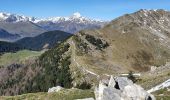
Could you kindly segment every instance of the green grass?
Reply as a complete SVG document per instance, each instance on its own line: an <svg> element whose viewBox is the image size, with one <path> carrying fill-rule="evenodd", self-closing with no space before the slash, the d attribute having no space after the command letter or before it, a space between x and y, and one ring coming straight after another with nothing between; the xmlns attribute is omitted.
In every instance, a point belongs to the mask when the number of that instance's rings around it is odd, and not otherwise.
<svg viewBox="0 0 170 100"><path fill-rule="evenodd" d="M13 63L18 63L23 61L31 57L33 57L38 56L42 54L42 52L34 51L26 50L22 50L20 51L19 51L15 53L6 53L1 56L0 57L0 66L5 65L7 65Z"/></svg>
<svg viewBox="0 0 170 100"><path fill-rule="evenodd" d="M167 90L166 88L162 89L161 89L153 93L157 95L164 94L168 91Z"/></svg>
<svg viewBox="0 0 170 100"><path fill-rule="evenodd" d="M170 100L170 96L156 96L156 100Z"/></svg>
<svg viewBox="0 0 170 100"><path fill-rule="evenodd" d="M155 95L156 99L157 100L170 100L170 91L166 90L168 89L166 88L159 90L153 93Z"/></svg>
<svg viewBox="0 0 170 100"><path fill-rule="evenodd" d="M39 93L33 93L25 94L17 96L4 96L0 97L0 100L71 100L80 99L93 97L94 99L94 92L92 90L88 90L72 89L65 89L58 92L48 93L43 92Z"/></svg>

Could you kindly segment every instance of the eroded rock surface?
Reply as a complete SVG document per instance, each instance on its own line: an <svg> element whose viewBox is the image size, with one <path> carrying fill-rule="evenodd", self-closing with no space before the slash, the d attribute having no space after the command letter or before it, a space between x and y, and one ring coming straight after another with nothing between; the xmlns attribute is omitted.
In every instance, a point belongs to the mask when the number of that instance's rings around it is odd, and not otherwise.
<svg viewBox="0 0 170 100"><path fill-rule="evenodd" d="M63 87L59 86L55 86L57 87L53 87L48 89L48 93L55 92L57 92L63 89Z"/></svg>
<svg viewBox="0 0 170 100"><path fill-rule="evenodd" d="M99 87L95 89L95 94L96 100L155 100L154 96L150 94L146 91L140 86L136 84L135 84L130 80L126 77L114 77L112 75L108 83L106 83L100 82Z"/></svg>

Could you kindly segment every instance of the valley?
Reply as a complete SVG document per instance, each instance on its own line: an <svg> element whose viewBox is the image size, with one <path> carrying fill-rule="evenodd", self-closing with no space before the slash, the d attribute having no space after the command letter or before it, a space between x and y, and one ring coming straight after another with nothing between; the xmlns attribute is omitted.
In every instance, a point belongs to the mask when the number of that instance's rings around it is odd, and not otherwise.
<svg viewBox="0 0 170 100"><path fill-rule="evenodd" d="M0 66L4 66L9 65L15 63L21 63L28 59L34 59L31 57L36 57L42 54L44 52L42 51L40 52L36 51L22 50L19 51L15 53L6 53L0 56L0 63L1 61Z"/></svg>

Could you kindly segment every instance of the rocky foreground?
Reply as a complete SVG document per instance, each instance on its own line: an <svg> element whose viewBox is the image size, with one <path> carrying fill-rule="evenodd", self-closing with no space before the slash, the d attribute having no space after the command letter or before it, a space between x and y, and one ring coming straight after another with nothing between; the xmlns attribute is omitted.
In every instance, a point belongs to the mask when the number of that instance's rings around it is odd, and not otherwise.
<svg viewBox="0 0 170 100"><path fill-rule="evenodd" d="M150 94L146 91L140 86L136 84L135 84L130 80L126 77L114 77L113 79L112 75L109 81L101 81L98 88L96 88L95 93L96 100L155 100L155 97L154 96Z"/></svg>
<svg viewBox="0 0 170 100"><path fill-rule="evenodd" d="M111 76L110 79L101 80L98 87L96 87L94 91L95 97L96 99L95 100L156 100L154 96L151 94L150 94L146 91L140 86L136 84L135 84L130 80L126 77L115 77ZM60 92L58 91L63 90L63 88L59 86L51 88L48 91L49 93L54 92ZM89 98L81 99L76 99L79 100L94 100L93 97Z"/></svg>

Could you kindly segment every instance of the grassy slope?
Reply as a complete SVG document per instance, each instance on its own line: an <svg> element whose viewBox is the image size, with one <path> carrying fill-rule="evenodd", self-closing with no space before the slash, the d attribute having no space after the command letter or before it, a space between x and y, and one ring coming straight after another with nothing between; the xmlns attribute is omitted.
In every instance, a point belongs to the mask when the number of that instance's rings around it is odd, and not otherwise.
<svg viewBox="0 0 170 100"><path fill-rule="evenodd" d="M156 96L156 99L159 100L170 100L170 96Z"/></svg>
<svg viewBox="0 0 170 100"><path fill-rule="evenodd" d="M23 47L17 44L8 42L0 41L0 54L2 54L6 52L15 52L23 49Z"/></svg>
<svg viewBox="0 0 170 100"><path fill-rule="evenodd" d="M17 96L8 96L0 97L0 100L71 100L80 99L94 97L94 94L92 90L88 90L72 89L65 89L63 90L62 90L56 93L47 93L43 92L37 93L33 93L25 94Z"/></svg>
<svg viewBox="0 0 170 100"><path fill-rule="evenodd" d="M19 51L15 53L6 53L1 56L0 57L0 65L5 65L17 62L17 63L20 62L24 61L25 60L30 57L33 57L38 56L42 54L42 52L35 51L23 50L21 51Z"/></svg>
<svg viewBox="0 0 170 100"><path fill-rule="evenodd" d="M66 39L70 37L71 36L73 35L69 33L56 30L57 31L51 31L43 33L35 37L27 37L20 40L16 41L17 44L21 45L27 49L32 50L37 50L35 51L40 50L42 50L46 44L47 46L48 44L48 48L51 48L57 45L59 41L60 42L61 42Z"/></svg>
<svg viewBox="0 0 170 100"><path fill-rule="evenodd" d="M170 91L169 91L165 88L166 89L162 89L157 91L153 93L155 96L157 100L170 100Z"/></svg>

